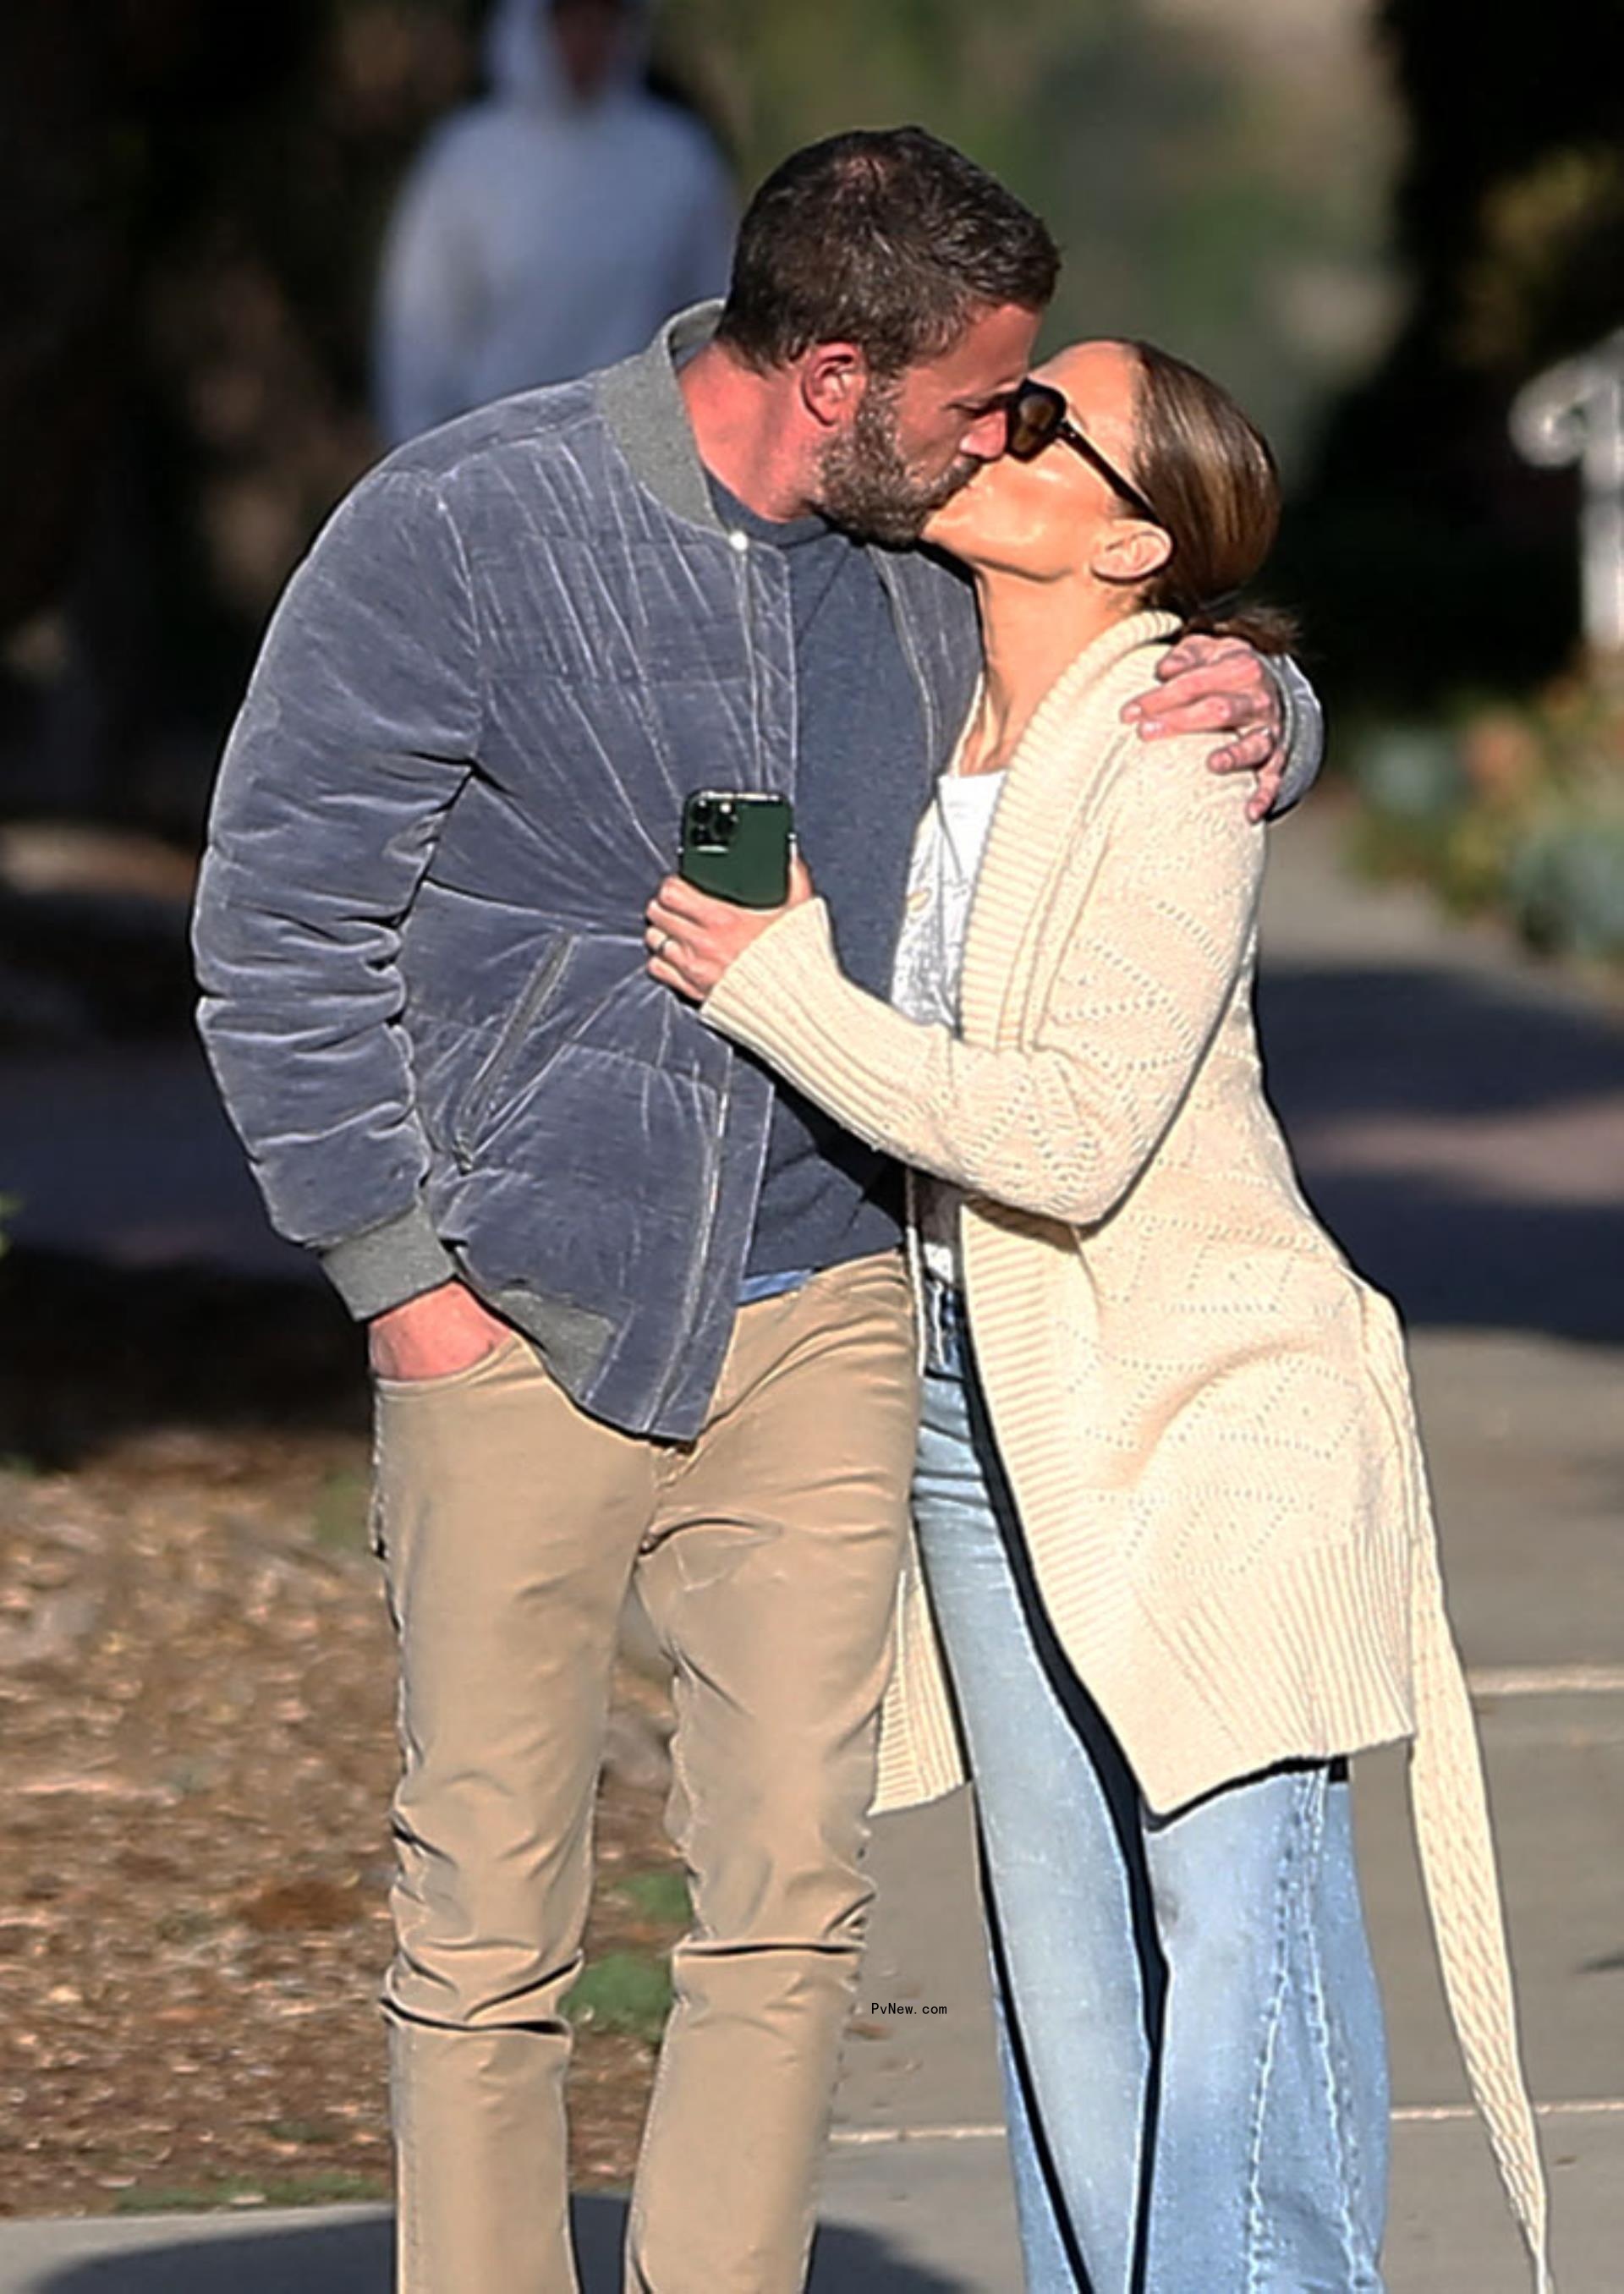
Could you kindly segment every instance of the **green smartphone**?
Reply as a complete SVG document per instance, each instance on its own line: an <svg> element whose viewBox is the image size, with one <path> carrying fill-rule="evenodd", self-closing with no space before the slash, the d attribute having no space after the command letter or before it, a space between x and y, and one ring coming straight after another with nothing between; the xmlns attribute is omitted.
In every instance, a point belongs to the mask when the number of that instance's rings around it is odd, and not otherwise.
<svg viewBox="0 0 1624 2294"><path fill-rule="evenodd" d="M701 789L686 797L682 816L679 874L702 891L748 907L766 909L782 906L787 900L793 813L788 798L763 793Z"/></svg>

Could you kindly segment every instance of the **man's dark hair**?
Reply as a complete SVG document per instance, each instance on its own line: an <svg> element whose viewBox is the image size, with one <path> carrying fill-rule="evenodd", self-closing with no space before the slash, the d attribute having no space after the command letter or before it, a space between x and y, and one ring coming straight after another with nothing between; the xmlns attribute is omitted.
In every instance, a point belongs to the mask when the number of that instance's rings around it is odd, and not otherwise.
<svg viewBox="0 0 1624 2294"><path fill-rule="evenodd" d="M1060 261L1044 224L988 173L954 148L916 126L846 132L794 151L761 185L743 219L718 340L758 370L788 364L820 341L858 345L876 375L888 376L946 352L978 309L1011 304L1037 313L1052 296Z"/></svg>

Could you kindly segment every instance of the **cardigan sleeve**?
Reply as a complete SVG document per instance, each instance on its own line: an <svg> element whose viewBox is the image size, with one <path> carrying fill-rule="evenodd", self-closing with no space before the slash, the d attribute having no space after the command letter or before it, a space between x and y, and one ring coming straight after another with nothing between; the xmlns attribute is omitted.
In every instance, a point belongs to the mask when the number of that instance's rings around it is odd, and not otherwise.
<svg viewBox="0 0 1624 2294"><path fill-rule="evenodd" d="M1080 1226L1100 1222L1134 1184L1174 1118L1230 1000L1251 945L1263 866L1263 832L1246 820L1246 785L1200 771L1191 784L1176 772L1159 781L1168 801L1146 803L1143 780L1119 779L1108 797L1102 856L1065 931L1064 955L1027 1042L1003 1049L969 1044L947 1028L914 1022L851 983L839 969L825 904L817 899L785 912L731 964L704 1005L703 1016L871 1143L986 1198Z"/></svg>

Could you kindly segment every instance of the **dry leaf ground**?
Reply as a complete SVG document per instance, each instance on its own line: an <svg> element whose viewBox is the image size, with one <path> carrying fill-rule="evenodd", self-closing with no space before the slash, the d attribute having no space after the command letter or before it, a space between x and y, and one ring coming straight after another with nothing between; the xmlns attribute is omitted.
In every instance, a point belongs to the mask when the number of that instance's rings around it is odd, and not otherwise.
<svg viewBox="0 0 1624 2294"><path fill-rule="evenodd" d="M364 1542L368 1404L353 1336L321 1293L187 1277L121 1277L19 1255L0 1268L0 2211L25 2214L385 2195L389 2151L377 1985L389 1951L387 1802L394 1774L393 1653L378 1573ZM652 2068L662 1956L681 1924L681 1884L660 1825L658 1688L623 1668L618 1735L633 1753L605 1778L599 1820L600 1875L590 1933L594 2010L578 2033L572 2111L578 2183L626 2181Z"/></svg>

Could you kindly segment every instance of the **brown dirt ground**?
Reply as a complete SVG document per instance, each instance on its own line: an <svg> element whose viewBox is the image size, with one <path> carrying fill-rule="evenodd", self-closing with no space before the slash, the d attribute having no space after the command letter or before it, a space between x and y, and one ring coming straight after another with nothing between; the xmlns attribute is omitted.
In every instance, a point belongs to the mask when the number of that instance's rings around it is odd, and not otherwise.
<svg viewBox="0 0 1624 2294"><path fill-rule="evenodd" d="M355 1337L322 1294L193 1278L121 1277L17 1256L0 1273L0 2213L29 2214L386 2195L389 2147L377 1985L389 1952L387 1810L395 1767L391 1639L376 1565L365 1547L367 1405ZM676 1931L616 1889L634 1875L671 1872L656 1786L609 1774L600 1800L598 1885L587 1951L660 1956ZM584 2187L628 2180L654 2058L644 2038L579 2030L572 2099L574 2179ZM623 1669L621 1712L647 1736L657 1727L660 1691Z"/></svg>

